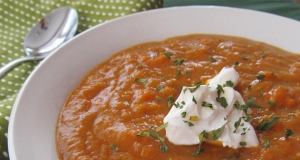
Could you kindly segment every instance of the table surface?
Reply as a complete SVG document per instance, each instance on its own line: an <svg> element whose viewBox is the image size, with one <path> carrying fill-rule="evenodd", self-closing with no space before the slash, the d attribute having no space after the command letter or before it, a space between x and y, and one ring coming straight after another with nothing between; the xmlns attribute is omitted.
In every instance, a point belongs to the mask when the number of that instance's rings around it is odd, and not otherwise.
<svg viewBox="0 0 300 160"><path fill-rule="evenodd" d="M23 47L24 38L29 30L45 15L55 8L62 6L68 6L76 9L79 16L79 24L77 34L100 23L122 16L138 12L157 8L178 6L199 5L213 5L235 7L257 10L272 13L291 18L300 21L300 0L274 0L276 1L254 0L241 1L239 0L228 0L224 1L220 0L163 0L136 0L75 0L70 1L62 0L40 1L26 1L4 0L0 0L0 67L15 59L26 56ZM12 70L4 77L0 81L0 160L5 160L9 159L7 145L7 132L10 114L14 101L22 85L28 76L39 63L38 61L23 63Z"/></svg>

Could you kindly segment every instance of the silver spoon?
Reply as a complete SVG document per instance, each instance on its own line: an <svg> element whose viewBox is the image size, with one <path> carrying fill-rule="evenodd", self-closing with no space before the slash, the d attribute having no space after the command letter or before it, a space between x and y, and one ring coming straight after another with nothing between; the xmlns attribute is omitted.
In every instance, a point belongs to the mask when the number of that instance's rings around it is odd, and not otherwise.
<svg viewBox="0 0 300 160"><path fill-rule="evenodd" d="M78 21L78 15L75 9L67 7L61 7L54 10L38 22L27 35L24 42L24 48L27 56L14 60L0 68L0 79L10 70L21 63L26 61L39 60L46 58L46 57L64 43L73 37L77 29Z"/></svg>

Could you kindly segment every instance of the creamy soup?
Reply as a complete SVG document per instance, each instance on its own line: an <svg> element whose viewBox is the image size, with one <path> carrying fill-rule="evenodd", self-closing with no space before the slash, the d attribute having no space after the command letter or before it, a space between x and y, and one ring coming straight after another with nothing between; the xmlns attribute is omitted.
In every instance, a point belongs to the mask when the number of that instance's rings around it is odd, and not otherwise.
<svg viewBox="0 0 300 160"><path fill-rule="evenodd" d="M121 159L127 160L132 159L165 159L169 160L186 159L218 160L241 159L254 159L258 160L277 159L300 159L300 126L300 115L298 111L300 107L300 55L289 53L273 46L243 38L217 35L208 35L196 34L170 38L160 42L152 42L134 46L115 54L111 58L97 66L85 76L80 84L69 96L61 110L57 124L57 146L60 159L80 160ZM205 84L219 73L224 66L234 68L240 76L234 90L240 93L245 101L252 100L258 108L251 108L249 121L255 130L259 145L251 148L244 144L237 148L224 147L213 140L203 142L201 146L201 152L195 155L199 145L175 145L169 141L164 128L156 132L156 128L163 125L163 121L181 92L183 86L193 86L198 82ZM156 134L147 135L149 129Z"/></svg>

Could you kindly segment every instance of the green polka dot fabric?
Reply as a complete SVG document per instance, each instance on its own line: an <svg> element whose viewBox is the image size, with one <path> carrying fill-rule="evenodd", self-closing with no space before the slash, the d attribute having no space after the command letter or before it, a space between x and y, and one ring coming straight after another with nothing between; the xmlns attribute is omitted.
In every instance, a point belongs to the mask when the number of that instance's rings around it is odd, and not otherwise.
<svg viewBox="0 0 300 160"><path fill-rule="evenodd" d="M79 18L79 23L77 33L79 33L100 23L102 23L118 17L124 16L132 13L139 12L162 7L163 3L162 0L42 0L38 1L28 0L0 0L0 67L15 59L26 56L23 46L25 36L38 21L52 10L62 6L68 6L77 10ZM15 99L22 85L31 72L40 62L26 62L16 67L0 79L0 160L8 160L9 158L7 144L7 132L11 109L12 109Z"/></svg>

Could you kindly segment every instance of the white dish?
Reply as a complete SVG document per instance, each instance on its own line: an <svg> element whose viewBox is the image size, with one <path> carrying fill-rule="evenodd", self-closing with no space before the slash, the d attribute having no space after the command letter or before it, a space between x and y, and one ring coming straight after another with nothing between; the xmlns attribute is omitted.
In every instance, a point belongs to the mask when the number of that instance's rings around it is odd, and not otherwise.
<svg viewBox="0 0 300 160"><path fill-rule="evenodd" d="M300 22L286 18L266 13L248 10L231 8L210 6L195 6L191 7L180 7L161 9L148 11L119 18L97 26L79 35L70 41L42 62L26 81L17 98L11 114L10 120L8 138L10 160L58 160L55 140L55 136L57 117L64 102L69 94L79 83L85 74L98 64L109 58L112 54L139 43L154 41L161 41L167 38L182 35L198 33L227 35L245 37L250 39L267 43L295 53L300 53Z"/></svg>

